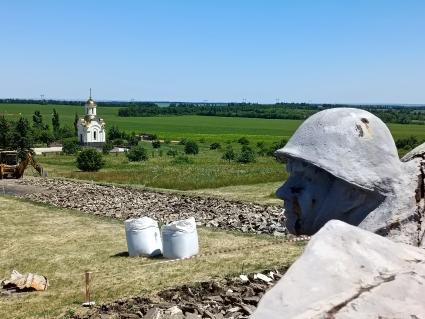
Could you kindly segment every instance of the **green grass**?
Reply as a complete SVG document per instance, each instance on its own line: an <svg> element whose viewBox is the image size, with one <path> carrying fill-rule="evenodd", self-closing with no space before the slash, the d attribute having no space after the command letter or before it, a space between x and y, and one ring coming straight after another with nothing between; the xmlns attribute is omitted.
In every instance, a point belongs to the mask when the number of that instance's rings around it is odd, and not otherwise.
<svg viewBox="0 0 425 319"><path fill-rule="evenodd" d="M208 150L208 143L200 144L200 154L190 157L194 163L188 164L173 164L173 157L166 155L168 148L176 148L181 155L183 151L183 145L162 146L160 150L153 150L149 143L143 143L148 150L149 160L145 162L129 162L123 153L116 156L112 154L104 156L106 167L97 172L82 172L77 169L75 163L75 156L57 155L38 156L37 159L51 177L62 177L123 184L133 184L155 188L162 188L180 190L188 190L223 187L234 185L249 185L267 182L276 182L283 181L287 176L282 164L278 163L271 157L257 157L256 163L242 164L234 162L230 163L221 159L222 150ZM240 145L234 145L235 149ZM160 151L163 155L159 156Z"/></svg>
<svg viewBox="0 0 425 319"><path fill-rule="evenodd" d="M165 139L193 138L197 140L203 138L209 141L219 141L236 140L242 136L246 136L253 141L264 141L268 142L277 141L283 138L289 138L303 121L299 120L266 119L250 118L242 118L195 116L136 117L117 117L118 107L98 107L98 114L105 119L107 126L116 125L121 129L127 131L154 133ZM76 112L81 115L84 113L84 106L57 105L19 104L0 104L0 113L5 113L8 119L17 119L21 114L31 120L34 110L40 110L46 123L51 124L51 116L53 108L58 111L62 125L66 124L72 127L74 118ZM407 137L412 135L420 139L425 139L425 126L412 124L388 124L395 139Z"/></svg>
<svg viewBox="0 0 425 319"><path fill-rule="evenodd" d="M227 186L218 188L214 188L202 189L191 191L191 193L201 195L220 197L232 200L253 202L261 204L270 205L283 205L283 201L276 197L275 193L278 188L282 185L282 181L276 182L261 183L252 185L239 185Z"/></svg>
<svg viewBox="0 0 425 319"><path fill-rule="evenodd" d="M297 120L277 120L219 117L188 116L144 117L118 117L118 108L114 107L98 107L97 112L101 117L105 119L107 126L118 125L119 128L128 132L134 131L138 133L142 132L153 133L164 139L173 139L190 138L199 139L203 138L209 141L217 141L236 140L242 136L246 136L253 141L277 141L283 138L288 138L302 122ZM84 106L56 105L18 104L0 104L0 113L5 112L8 119L17 119L21 114L31 120L35 110L39 110L42 113L44 122L51 124L51 115L54 107L59 114L61 125L67 124L72 127L76 111L81 116L84 112Z"/></svg>
<svg viewBox="0 0 425 319"><path fill-rule="evenodd" d="M123 224L117 221L85 214L79 212L38 205L15 199L0 197L0 237L0 279L8 278L13 268L22 273L30 272L44 275L49 279L50 287L45 292L34 292L0 298L0 318L53 318L70 310L80 312L84 296L84 271L89 270L94 272L92 291L92 295L97 304L137 295L148 295L170 287L238 274L242 271L251 272L278 267L288 267L300 254L303 246L298 244L274 244L275 239L269 236L246 235L202 228L198 229L201 253L210 253L225 249L250 248L237 251L215 254L199 258L157 265L158 259L124 257L122 253L127 251ZM253 249L252 245L271 244Z"/></svg>

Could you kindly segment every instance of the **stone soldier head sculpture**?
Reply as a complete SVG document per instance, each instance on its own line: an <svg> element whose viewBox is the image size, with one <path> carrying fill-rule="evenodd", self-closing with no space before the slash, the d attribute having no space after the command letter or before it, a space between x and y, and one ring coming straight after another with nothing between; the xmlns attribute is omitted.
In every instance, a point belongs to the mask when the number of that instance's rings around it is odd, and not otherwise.
<svg viewBox="0 0 425 319"><path fill-rule="evenodd" d="M364 110L349 108L335 108L318 112L306 120L297 130L285 146L274 153L277 158L287 163L287 169L290 175L288 179L277 191L277 195L284 200L286 223L288 231L295 234L311 235L318 231L328 220L337 219L384 235L396 234L406 238L400 240L408 242L418 233L409 223L416 211L417 203L415 194L418 184L418 162L400 162L394 141L388 128L379 118ZM400 230L407 227L401 234Z"/></svg>

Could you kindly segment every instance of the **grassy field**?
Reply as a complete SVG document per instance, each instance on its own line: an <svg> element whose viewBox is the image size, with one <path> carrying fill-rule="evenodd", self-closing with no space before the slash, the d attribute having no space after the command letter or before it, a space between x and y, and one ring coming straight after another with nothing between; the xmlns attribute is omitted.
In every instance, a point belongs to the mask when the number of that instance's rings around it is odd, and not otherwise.
<svg viewBox="0 0 425 319"><path fill-rule="evenodd" d="M37 159L48 172L50 176L62 177L124 184L133 184L155 188L161 188L181 190L190 190L222 187L234 185L250 185L267 182L278 182L284 180L287 176L282 164L278 163L271 157L257 157L256 163L243 164L221 160L223 150L209 150L209 143L200 144L200 153L195 156L188 156L193 163L176 164L173 157L166 155L168 149L173 148L182 154L184 145L164 145L158 150L154 150L149 143L144 143L150 157L147 162L129 162L124 154L112 155L105 155L106 167L97 172L82 172L77 169L75 163L75 156L57 155L38 156ZM235 150L238 152L239 144L234 144Z"/></svg>
<svg viewBox="0 0 425 319"><path fill-rule="evenodd" d="M209 141L219 141L236 140L243 136L247 136L250 140L257 141L277 141L283 138L288 138L302 122L297 120L276 120L220 117L188 116L148 117L117 117L118 108L114 107L98 107L97 111L100 116L105 119L107 126L117 125L122 130L129 132L135 131L137 133L143 132L157 134L160 138L169 139L193 138L198 140L202 138ZM55 108L60 116L61 125L65 125L73 126L74 117L76 112L81 115L85 112L83 106L46 105L28 104L0 104L0 113L4 113L8 119L17 119L21 114L31 120L35 110L39 110L43 116L43 120L51 125L52 110Z"/></svg>
<svg viewBox="0 0 425 319"><path fill-rule="evenodd" d="M47 291L27 293L0 298L0 318L53 318L60 314L82 311L81 304L83 300L83 275L86 270L94 271L93 288L93 299L98 303L112 301L120 298L144 294L148 295L163 289L185 283L191 283L238 274L242 271L251 272L278 267L288 267L300 254L303 246L299 244L275 244L275 239L268 236L258 236L204 229L199 228L200 246L201 254L213 252L224 249L247 248L237 251L218 254L165 264L155 264L162 259L136 258L125 257L123 253L127 251L123 225L119 221L96 217L78 212L48 207L5 197L0 197L0 237L0 278L8 278L13 268L22 273L31 272L45 275L51 284ZM256 244L271 244L263 247L251 248Z"/></svg>
<svg viewBox="0 0 425 319"><path fill-rule="evenodd" d="M203 138L209 141L220 141L235 140L246 135L251 141L263 141L268 142L277 141L283 138L289 138L303 121L297 120L263 119L251 118L208 117L204 116L189 116L141 117L117 117L118 107L98 107L98 114L105 119L107 126L116 125L121 129L129 132L133 131L137 132L154 133L165 139L173 139L190 138L199 139ZM32 115L36 109L42 113L45 122L51 124L51 116L53 108L58 111L62 125L66 124L72 127L76 111L81 116L84 112L84 106L57 105L17 104L0 104L0 113L4 113L8 119L17 119L21 114L31 120ZM395 139L408 137L412 135L421 140L425 138L425 126L410 124L388 124Z"/></svg>

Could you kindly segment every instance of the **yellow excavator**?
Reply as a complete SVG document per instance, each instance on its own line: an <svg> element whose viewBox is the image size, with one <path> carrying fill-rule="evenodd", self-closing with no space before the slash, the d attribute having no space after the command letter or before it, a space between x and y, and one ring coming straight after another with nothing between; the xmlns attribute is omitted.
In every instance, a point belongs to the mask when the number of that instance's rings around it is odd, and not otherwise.
<svg viewBox="0 0 425 319"><path fill-rule="evenodd" d="M29 165L33 166L36 171L42 176L47 176L42 167L42 166L37 163L34 159L32 155L28 151L26 158L23 160L18 160L18 151L10 151L0 150L0 179L17 179L22 177L26 169Z"/></svg>

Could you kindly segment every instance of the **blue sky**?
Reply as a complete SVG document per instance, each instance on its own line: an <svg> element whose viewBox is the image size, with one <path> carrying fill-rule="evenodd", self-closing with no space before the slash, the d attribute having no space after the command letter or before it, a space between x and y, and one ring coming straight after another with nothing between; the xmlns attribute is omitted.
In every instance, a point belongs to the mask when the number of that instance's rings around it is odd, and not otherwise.
<svg viewBox="0 0 425 319"><path fill-rule="evenodd" d="M231 101L270 102L281 101L331 103L425 103L425 0L346 0L332 1L322 0L263 1L237 0L111 1L78 0L6 1L0 0L0 97L39 98L42 93L46 98L85 99L91 86L95 98L99 100L210 101Z"/></svg>

